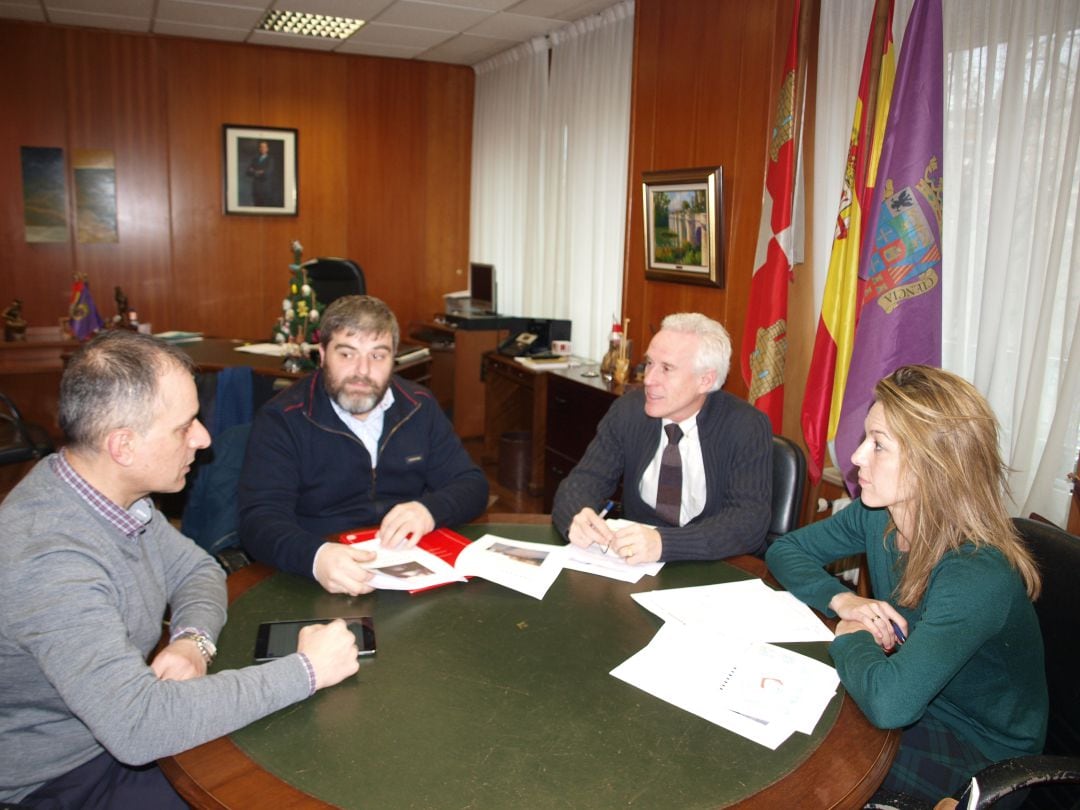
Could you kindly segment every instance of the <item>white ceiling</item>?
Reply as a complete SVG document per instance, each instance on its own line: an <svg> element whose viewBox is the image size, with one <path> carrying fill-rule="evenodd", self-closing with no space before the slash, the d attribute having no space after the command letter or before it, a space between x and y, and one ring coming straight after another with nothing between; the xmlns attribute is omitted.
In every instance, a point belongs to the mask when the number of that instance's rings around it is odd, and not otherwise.
<svg viewBox="0 0 1080 810"><path fill-rule="evenodd" d="M472 65L523 42L613 5L615 0L364 0L147 0L0 0L0 18L247 43ZM363 19L368 23L344 41L253 30L270 8Z"/></svg>

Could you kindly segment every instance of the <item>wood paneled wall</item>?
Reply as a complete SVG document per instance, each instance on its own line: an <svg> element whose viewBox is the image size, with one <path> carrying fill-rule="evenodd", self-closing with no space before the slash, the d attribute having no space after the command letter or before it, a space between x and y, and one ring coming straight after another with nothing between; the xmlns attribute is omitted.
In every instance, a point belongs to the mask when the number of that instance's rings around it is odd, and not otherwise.
<svg viewBox="0 0 1080 810"><path fill-rule="evenodd" d="M760 220L766 150L793 12L793 0L637 0L633 85L623 311L631 320L630 334L636 345L644 348L666 314L678 311L700 311L725 323L734 341L732 368L725 389L745 398L747 390L738 367ZM726 286L721 289L645 280L641 172L717 165L723 166L726 257ZM789 384L787 401L794 406L794 418L787 420L785 432L796 434L801 387L795 392ZM814 326L804 314L798 327L810 337L798 336L799 345L812 344ZM792 315L808 309L798 296L792 303Z"/></svg>
<svg viewBox="0 0 1080 810"><path fill-rule="evenodd" d="M0 70L6 78L0 90L0 249L5 270L0 275L0 303L20 296L30 325L53 325L66 313L73 272L87 272L102 315L114 314L113 287L120 284L142 319L161 329L200 330L213 335L266 339L287 289L291 239L302 241L306 257L334 255L352 258L363 266L370 292L387 300L404 324L442 309L442 293L462 287L459 271L467 266L474 71L467 67L8 22L0 22ZM115 154L119 243L86 245L75 241L58 244L29 244L24 240L20 145L63 147L70 172L71 149L108 149ZM299 216L224 216L222 209L222 124L297 128Z"/></svg>

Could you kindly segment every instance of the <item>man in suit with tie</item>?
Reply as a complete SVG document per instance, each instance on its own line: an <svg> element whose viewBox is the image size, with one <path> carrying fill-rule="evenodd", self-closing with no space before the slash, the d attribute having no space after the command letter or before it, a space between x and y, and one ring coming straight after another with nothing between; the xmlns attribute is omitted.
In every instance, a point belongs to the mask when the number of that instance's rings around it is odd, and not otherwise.
<svg viewBox="0 0 1080 810"><path fill-rule="evenodd" d="M553 524L574 544L585 548L595 543L611 549L632 564L677 560L713 560L741 554L763 554L771 510L772 448L768 417L745 402L720 389L728 374L732 349L729 335L721 324L697 312L667 315L647 348L644 387L627 392L613 403L581 460L558 487L552 512ZM614 492L621 479L623 516L635 524L612 532L597 511Z"/></svg>

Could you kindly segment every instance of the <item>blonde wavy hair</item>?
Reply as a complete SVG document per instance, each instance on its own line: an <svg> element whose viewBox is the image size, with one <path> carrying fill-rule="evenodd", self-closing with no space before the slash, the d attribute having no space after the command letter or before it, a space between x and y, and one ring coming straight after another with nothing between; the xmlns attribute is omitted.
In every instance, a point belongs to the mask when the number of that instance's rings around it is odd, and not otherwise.
<svg viewBox="0 0 1080 810"><path fill-rule="evenodd" d="M922 598L933 569L945 554L966 543L997 548L1022 578L1031 599L1038 597L1041 583L1038 569L1015 529L1005 507L1008 468L999 454L996 417L985 399L969 382L950 372L923 365L903 366L877 384L874 392L900 448L901 475L913 484L908 559L895 595L900 604L913 608Z"/></svg>

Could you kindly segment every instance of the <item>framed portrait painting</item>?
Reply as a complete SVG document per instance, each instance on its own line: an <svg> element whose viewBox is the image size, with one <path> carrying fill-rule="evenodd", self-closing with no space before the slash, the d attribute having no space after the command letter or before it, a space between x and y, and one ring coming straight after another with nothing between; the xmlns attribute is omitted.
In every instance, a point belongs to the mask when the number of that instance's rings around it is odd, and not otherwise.
<svg viewBox="0 0 1080 810"><path fill-rule="evenodd" d="M723 198L722 166L643 173L643 205L646 269L646 279L723 288L725 281L722 202Z"/></svg>
<svg viewBox="0 0 1080 810"><path fill-rule="evenodd" d="M248 126L225 124L223 128L224 166L223 189L225 214L296 216L298 209L297 178L297 129Z"/></svg>

